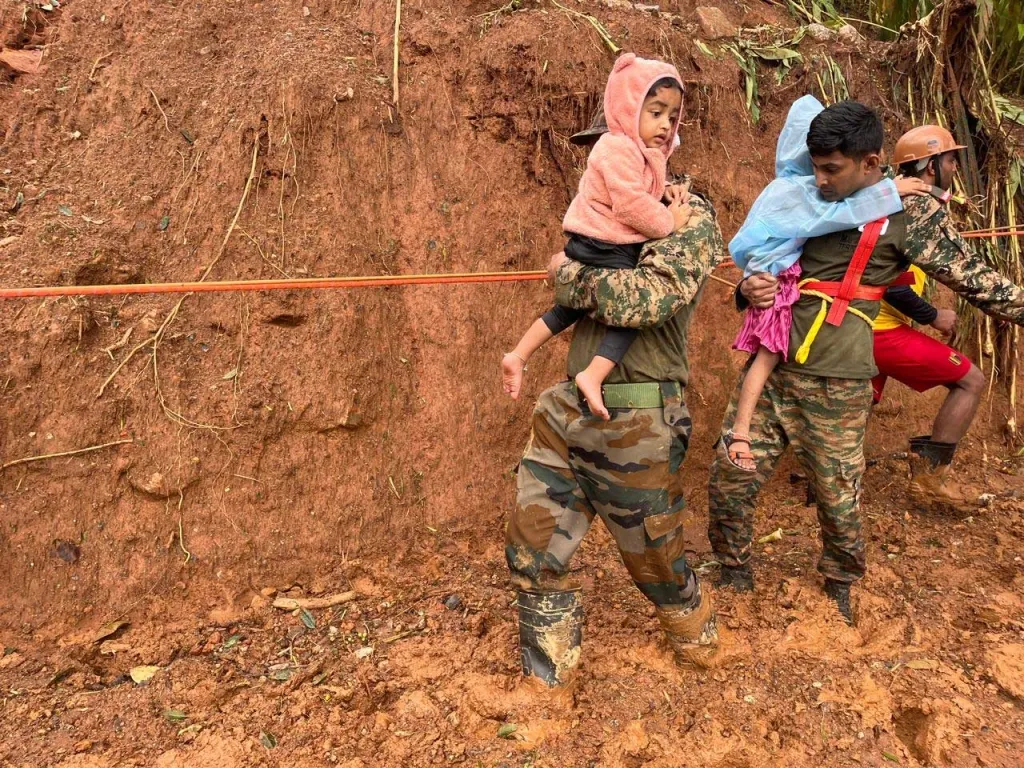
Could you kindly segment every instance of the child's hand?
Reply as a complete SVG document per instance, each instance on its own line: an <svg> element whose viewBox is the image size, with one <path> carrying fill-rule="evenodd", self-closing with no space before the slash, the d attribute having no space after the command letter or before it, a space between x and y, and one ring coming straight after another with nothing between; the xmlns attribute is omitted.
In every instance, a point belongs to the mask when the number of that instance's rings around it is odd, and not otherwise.
<svg viewBox="0 0 1024 768"><path fill-rule="evenodd" d="M898 193L900 197L913 196L926 196L930 194L931 190L931 185L915 177L906 177L901 175L894 179Z"/></svg>
<svg viewBox="0 0 1024 768"><path fill-rule="evenodd" d="M677 232L685 228L689 222L693 212L690 205L681 201L679 196L668 205L669 210L673 216L673 231Z"/></svg>
<svg viewBox="0 0 1024 768"><path fill-rule="evenodd" d="M690 180L682 184L674 184L666 186L665 191L664 201L669 205L677 200L684 204L688 203L690 198Z"/></svg>
<svg viewBox="0 0 1024 768"><path fill-rule="evenodd" d="M501 362L503 391L510 396L514 400L518 400L521 388L523 378L523 374L527 367L524 358L513 351L504 355Z"/></svg>

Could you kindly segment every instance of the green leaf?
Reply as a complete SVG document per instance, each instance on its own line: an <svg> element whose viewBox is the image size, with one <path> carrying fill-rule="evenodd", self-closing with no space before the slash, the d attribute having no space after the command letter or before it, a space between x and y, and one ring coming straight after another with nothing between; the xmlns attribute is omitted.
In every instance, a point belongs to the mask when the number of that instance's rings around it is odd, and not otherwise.
<svg viewBox="0 0 1024 768"><path fill-rule="evenodd" d="M58 208L59 213L64 216L69 217L73 216L72 210L69 206L63 205L59 205Z"/></svg>
<svg viewBox="0 0 1024 768"><path fill-rule="evenodd" d="M185 713L179 710L165 710L163 714L166 719L171 722L180 722L185 720L187 716Z"/></svg>
<svg viewBox="0 0 1024 768"><path fill-rule="evenodd" d="M223 650L227 650L232 648L239 644L242 639L242 635L238 634L233 634L223 643L222 648Z"/></svg>
<svg viewBox="0 0 1024 768"><path fill-rule="evenodd" d="M700 51L710 58L717 59L717 57L711 49L702 41L698 39L694 39L694 42Z"/></svg>
<svg viewBox="0 0 1024 768"><path fill-rule="evenodd" d="M259 737L260 742L266 749L272 749L276 747L278 742L274 734L265 731L261 731Z"/></svg>
<svg viewBox="0 0 1024 768"><path fill-rule="evenodd" d="M1018 26L1018 40L1024 40L1024 24L1019 23Z"/></svg>
<svg viewBox="0 0 1024 768"><path fill-rule="evenodd" d="M303 608L300 612L300 618L303 624L309 629L314 629L316 626L316 622L315 618L308 609Z"/></svg>
<svg viewBox="0 0 1024 768"><path fill-rule="evenodd" d="M517 724L503 724L498 730L497 735L499 738L508 739L517 731Z"/></svg>
<svg viewBox="0 0 1024 768"><path fill-rule="evenodd" d="M161 219L158 225L158 231L165 231L168 229L170 222L170 215L164 215Z"/></svg>
<svg viewBox="0 0 1024 768"><path fill-rule="evenodd" d="M768 48L755 48L750 50L752 54L762 59L770 61L787 61L793 59L800 60L802 57L798 51L788 48L776 46Z"/></svg>
<svg viewBox="0 0 1024 768"><path fill-rule="evenodd" d="M898 758L894 755L886 751L882 751L882 755L885 760L892 762L898 765L900 764Z"/></svg>

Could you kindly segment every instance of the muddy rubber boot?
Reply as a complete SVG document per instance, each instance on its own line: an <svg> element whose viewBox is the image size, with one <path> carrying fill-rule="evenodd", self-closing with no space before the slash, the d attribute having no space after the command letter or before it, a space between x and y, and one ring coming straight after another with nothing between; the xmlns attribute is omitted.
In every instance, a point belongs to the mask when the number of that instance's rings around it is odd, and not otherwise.
<svg viewBox="0 0 1024 768"><path fill-rule="evenodd" d="M752 592L754 588L753 575L752 570L749 565L739 566L726 566L721 566L717 586L721 588L728 587L732 587L738 593Z"/></svg>
<svg viewBox="0 0 1024 768"><path fill-rule="evenodd" d="M853 626L854 623L850 599L850 584L829 579L825 580L824 590L826 594L836 605L840 613L848 625Z"/></svg>
<svg viewBox="0 0 1024 768"><path fill-rule="evenodd" d="M919 507L945 506L957 510L969 511L977 507L977 500L966 496L949 477L952 460L957 447L957 443L942 443L931 440L929 436L919 436L910 439L910 467L911 477L908 490L911 500Z"/></svg>
<svg viewBox="0 0 1024 768"><path fill-rule="evenodd" d="M674 654L677 664L684 667L694 667L706 670L721 666L725 656L725 648L720 638L710 596L701 593L695 606L687 609L671 608L657 608L658 619L665 633L666 639Z"/></svg>
<svg viewBox="0 0 1024 768"><path fill-rule="evenodd" d="M520 650L523 674L525 678L534 678L549 687L566 686L573 682L581 654L583 607L578 590L542 593L519 591L518 601Z"/></svg>

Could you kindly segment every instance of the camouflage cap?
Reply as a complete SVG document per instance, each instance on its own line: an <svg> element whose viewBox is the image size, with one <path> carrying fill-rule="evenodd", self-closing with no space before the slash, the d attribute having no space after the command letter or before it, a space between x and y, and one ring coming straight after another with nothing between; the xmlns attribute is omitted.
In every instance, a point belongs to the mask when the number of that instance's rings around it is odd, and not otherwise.
<svg viewBox="0 0 1024 768"><path fill-rule="evenodd" d="M572 135L569 140L573 144L579 146L586 146L595 143L602 135L608 131L608 128L605 116L602 95L599 99L595 110L593 114L591 123L588 128Z"/></svg>

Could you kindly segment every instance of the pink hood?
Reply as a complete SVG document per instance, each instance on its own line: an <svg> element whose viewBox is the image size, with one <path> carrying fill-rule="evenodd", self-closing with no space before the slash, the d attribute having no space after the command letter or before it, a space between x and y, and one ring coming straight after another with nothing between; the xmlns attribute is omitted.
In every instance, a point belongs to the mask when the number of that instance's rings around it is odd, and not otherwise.
<svg viewBox="0 0 1024 768"><path fill-rule="evenodd" d="M563 230L611 243L625 244L663 238L673 231L674 214L661 202L665 187L667 160L674 149L679 125L678 118L670 139L658 147L647 148L639 137L639 125L643 103L649 90L659 79L670 77L681 83L676 69L671 64L639 58L631 52L618 58L609 77L604 99L604 109L609 131L600 138L590 153L578 191L563 219Z"/></svg>
<svg viewBox="0 0 1024 768"><path fill-rule="evenodd" d="M604 97L604 109L609 131L614 134L624 135L633 140L646 157L653 160L648 153L661 153L666 160L675 148L674 137L678 134L679 118L674 127L672 138L661 146L651 149L645 146L639 136L639 125L642 106L649 90L658 80L668 77L674 79L682 87L682 82L677 70L673 65L660 61L641 58L632 53L625 53L616 60L606 86Z"/></svg>

